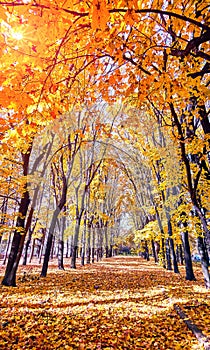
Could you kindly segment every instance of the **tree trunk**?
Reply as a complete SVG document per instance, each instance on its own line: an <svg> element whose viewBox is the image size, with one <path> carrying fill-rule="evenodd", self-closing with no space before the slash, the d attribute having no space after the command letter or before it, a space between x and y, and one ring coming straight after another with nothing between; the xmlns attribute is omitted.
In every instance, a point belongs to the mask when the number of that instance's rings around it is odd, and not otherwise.
<svg viewBox="0 0 210 350"><path fill-rule="evenodd" d="M170 247L169 242L169 238L168 238L165 240L166 244L166 258L167 266L167 270L172 270L171 258Z"/></svg>
<svg viewBox="0 0 210 350"><path fill-rule="evenodd" d="M160 242L155 241L154 243L155 249L155 253L157 261L157 264L159 262L159 258L160 248Z"/></svg>
<svg viewBox="0 0 210 350"><path fill-rule="evenodd" d="M179 271L176 256L175 252L174 243L172 236L172 229L171 220L170 209L165 206L166 217L167 219L168 231L169 239L170 249L172 256L173 265L174 273L179 273Z"/></svg>
<svg viewBox="0 0 210 350"><path fill-rule="evenodd" d="M24 191L20 202L19 211L19 215L16 222L16 228L14 233L10 252L4 277L1 284L8 286L16 286L16 274L19 263L22 253L26 234L25 223L25 219L28 209L30 201L29 193L27 186L27 181L24 185ZM27 153L22 154L23 168L23 174L25 177L28 175L28 171L31 148L29 148Z"/></svg>
<svg viewBox="0 0 210 350"><path fill-rule="evenodd" d="M113 255L113 245L110 244L109 254L109 258L111 258Z"/></svg>
<svg viewBox="0 0 210 350"><path fill-rule="evenodd" d="M182 234L182 238L184 250L185 267L186 273L186 280L194 281L196 280L194 275L192 263L190 247L189 243L189 239L188 232L185 230ZM186 227L187 224L185 222L185 227Z"/></svg>
<svg viewBox="0 0 210 350"><path fill-rule="evenodd" d="M173 238L170 237L169 240L170 242L170 246L172 254L172 259L173 263L174 273L179 273L178 265L176 255L174 246L174 242Z"/></svg>
<svg viewBox="0 0 210 350"><path fill-rule="evenodd" d="M28 251L30 244L33 231L34 230L29 229L28 232L28 236L25 246L24 256L23 259L23 264L21 264L25 266L27 263Z"/></svg>
<svg viewBox="0 0 210 350"><path fill-rule="evenodd" d="M41 277L46 277L47 273L48 266L50 257L50 255L52 247L53 239L53 235L57 219L60 212L60 208L58 207L57 207L54 212L53 215L49 230L48 236L47 238L47 242L45 251L43 264L41 273Z"/></svg>
<svg viewBox="0 0 210 350"><path fill-rule="evenodd" d="M32 240L30 255L29 258L29 262L30 264L32 260L34 255L35 243L35 239Z"/></svg>
<svg viewBox="0 0 210 350"><path fill-rule="evenodd" d="M66 216L64 215L61 219L60 231L59 236L60 236L58 242L58 268L62 270L64 270L64 233L66 226ZM66 213L66 206L64 206L64 213Z"/></svg>
<svg viewBox="0 0 210 350"><path fill-rule="evenodd" d="M107 259L109 255L109 249L108 245L106 245L105 250L105 255Z"/></svg>
<svg viewBox="0 0 210 350"><path fill-rule="evenodd" d="M153 208L155 208L156 216L158 224L161 234L161 256L162 254L161 258L162 258L161 260L163 268L166 268L165 250L165 245L164 232L161 220L159 213L159 212L156 206Z"/></svg>
<svg viewBox="0 0 210 350"><path fill-rule="evenodd" d="M41 239L40 242L39 253L38 251L39 264L41 264L42 256L42 254L44 246L45 239L46 233L46 228L43 228L42 231L43 234Z"/></svg>
<svg viewBox="0 0 210 350"><path fill-rule="evenodd" d="M91 253L92 259L93 260L91 260L93 264L95 261L95 250L94 245L91 250L92 254Z"/></svg>
<svg viewBox="0 0 210 350"><path fill-rule="evenodd" d="M5 254L3 262L3 265L5 265L7 260L9 250L12 248L10 247L11 245L12 232L9 233L9 239L8 237L7 244Z"/></svg>
<svg viewBox="0 0 210 350"><path fill-rule="evenodd" d="M52 260L55 254L54 255L55 245L55 237L53 234L52 244L50 254L50 260Z"/></svg>
<svg viewBox="0 0 210 350"><path fill-rule="evenodd" d="M78 214L76 221L75 230L73 240L72 252L71 261L71 268L77 269L76 268L76 261L78 254L78 244L80 228L81 220L82 216Z"/></svg>
<svg viewBox="0 0 210 350"><path fill-rule="evenodd" d="M182 244L177 244L176 249L176 254L177 262L182 265L184 265L183 255Z"/></svg>
<svg viewBox="0 0 210 350"><path fill-rule="evenodd" d="M76 260L77 256L78 246L74 245L72 248L72 252L71 263L71 268L77 269L76 268Z"/></svg>
<svg viewBox="0 0 210 350"><path fill-rule="evenodd" d="M58 267L60 270L64 270L63 254L64 252L64 241L61 239L59 239L58 244Z"/></svg>
<svg viewBox="0 0 210 350"><path fill-rule="evenodd" d="M82 235L82 240L81 244L82 242L81 253L81 265L84 266L85 264L85 258L86 242L86 237L87 221L86 214L85 212L84 223L84 227Z"/></svg>
<svg viewBox="0 0 210 350"><path fill-rule="evenodd" d="M156 253L155 244L154 240L152 238L151 242L152 246L152 250L155 263L158 263L158 257Z"/></svg>
<svg viewBox="0 0 210 350"><path fill-rule="evenodd" d="M90 264L91 260L91 247L89 247L87 248L87 252L86 263L89 264Z"/></svg>
<svg viewBox="0 0 210 350"><path fill-rule="evenodd" d="M201 259L201 264L202 270L204 277L205 285L208 290L210 287L210 277L208 267L209 260L208 262L208 257L205 250L204 241L203 237L199 236L198 235L197 242L198 252L199 252Z"/></svg>
<svg viewBox="0 0 210 350"><path fill-rule="evenodd" d="M92 263L96 262L95 261L95 229L93 229L92 234L92 250L91 248L92 254Z"/></svg>
<svg viewBox="0 0 210 350"><path fill-rule="evenodd" d="M47 273L48 266L50 255L51 249L52 247L53 235L50 231L48 234L47 243L45 251L44 259L41 273L41 277L46 277Z"/></svg>
<svg viewBox="0 0 210 350"><path fill-rule="evenodd" d="M87 238L86 256L86 263L89 264L90 264L91 256L91 248L90 246L91 242L90 244L91 240L91 226L90 222L88 222L88 226L86 227L88 227Z"/></svg>
<svg viewBox="0 0 210 350"><path fill-rule="evenodd" d="M18 216L16 224L16 230L15 230L12 242L11 250L8 259L8 261L4 277L2 281L2 284L6 286L16 286L16 274L19 263L23 248L24 244L25 234L24 230L25 218L28 208L30 202L29 198L29 194L27 190L26 190L22 197L19 210L20 216Z"/></svg>

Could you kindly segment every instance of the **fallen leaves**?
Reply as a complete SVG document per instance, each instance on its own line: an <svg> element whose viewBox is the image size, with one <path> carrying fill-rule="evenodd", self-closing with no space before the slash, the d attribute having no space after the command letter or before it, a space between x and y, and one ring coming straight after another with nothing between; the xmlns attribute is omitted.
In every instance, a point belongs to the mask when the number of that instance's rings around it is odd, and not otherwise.
<svg viewBox="0 0 210 350"><path fill-rule="evenodd" d="M146 262L140 258L120 257L105 260L94 265L78 266L77 270L66 269L65 272L59 271L51 264L49 274L46 278L37 279L39 269L35 267L27 277L27 281L21 282L22 274L32 267L20 267L18 288L1 287L0 305L0 346L2 350L11 349L69 349L87 350L96 349L124 349L156 349L160 350L189 349L201 349L197 340L172 307L175 303L180 305L185 312L202 331L206 336L210 335L208 310L210 305L209 293L202 288L202 275L198 267L196 270L197 274L197 282L187 282L184 278L184 268L180 275L165 270L151 262Z"/></svg>

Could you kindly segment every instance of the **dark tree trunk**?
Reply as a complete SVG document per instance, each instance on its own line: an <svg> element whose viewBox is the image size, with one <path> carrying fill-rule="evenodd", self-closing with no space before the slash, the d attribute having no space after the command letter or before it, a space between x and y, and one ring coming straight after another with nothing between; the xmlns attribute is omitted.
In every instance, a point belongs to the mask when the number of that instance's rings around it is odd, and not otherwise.
<svg viewBox="0 0 210 350"><path fill-rule="evenodd" d="M45 251L44 259L41 273L41 277L46 277L47 273L49 260L50 257L51 247L52 249L53 234L49 232L47 240L47 243Z"/></svg>
<svg viewBox="0 0 210 350"><path fill-rule="evenodd" d="M110 259L113 255L113 245L110 245L109 253L109 257Z"/></svg>
<svg viewBox="0 0 210 350"><path fill-rule="evenodd" d="M64 252L64 241L60 239L59 238L58 245L58 267L60 270L64 270L63 254Z"/></svg>
<svg viewBox="0 0 210 350"><path fill-rule="evenodd" d="M90 264L91 260L91 248L89 247L87 248L87 252L86 263L89 264Z"/></svg>
<svg viewBox="0 0 210 350"><path fill-rule="evenodd" d="M100 259L100 255L99 248L97 248L96 255L96 260L98 263Z"/></svg>
<svg viewBox="0 0 210 350"><path fill-rule="evenodd" d="M5 223L5 219L7 211L8 203L8 195L7 197L3 199L2 210L1 209L2 215L2 217L0 221L0 226L3 226ZM2 236L4 235L0 235L0 243L1 245ZM11 181L11 177L9 177L9 184ZM8 190L9 192L9 187Z"/></svg>
<svg viewBox="0 0 210 350"><path fill-rule="evenodd" d="M172 236L173 232L172 233L171 217L169 209L166 206L165 209L167 220L168 230L169 240L170 250L169 255L171 251L174 273L179 273L179 271L176 256L175 252L174 243Z"/></svg>
<svg viewBox="0 0 210 350"><path fill-rule="evenodd" d="M161 256L162 264L163 268L167 269L166 268L166 249L165 244L165 240L162 236L161 243L161 250L160 248Z"/></svg>
<svg viewBox="0 0 210 350"><path fill-rule="evenodd" d="M105 255L107 259L109 256L109 247L107 245L105 249Z"/></svg>
<svg viewBox="0 0 210 350"><path fill-rule="evenodd" d="M90 245L91 237L91 224L88 220L87 230L88 228L87 235L87 240L86 255L86 263L89 264L90 264L91 260L91 249Z"/></svg>
<svg viewBox="0 0 210 350"><path fill-rule="evenodd" d="M161 220L159 213L159 212L156 206L153 208L155 208L156 216L158 224L161 234L161 242L160 240L161 246L161 250L160 248L161 254L161 261L163 268L166 268L166 264L165 249L165 245L164 232Z"/></svg>
<svg viewBox="0 0 210 350"><path fill-rule="evenodd" d="M55 236L53 235L51 248L50 253L50 259L52 260L54 256L55 241Z"/></svg>
<svg viewBox="0 0 210 350"><path fill-rule="evenodd" d="M158 263L158 256L156 251L155 244L154 240L152 238L151 242L152 246L152 250L155 263Z"/></svg>
<svg viewBox="0 0 210 350"><path fill-rule="evenodd" d="M84 227L82 235L82 240L81 255L81 266L84 266L85 264L85 258L86 242L86 227L87 223L86 214L85 212L84 225Z"/></svg>
<svg viewBox="0 0 210 350"><path fill-rule="evenodd" d="M65 255L67 259L69 256L69 241L67 238L66 247L66 255Z"/></svg>
<svg viewBox="0 0 210 350"><path fill-rule="evenodd" d="M102 246L98 249L100 249L99 253L100 261L103 257L103 247Z"/></svg>
<svg viewBox="0 0 210 350"><path fill-rule="evenodd" d="M172 270L171 255L169 242L169 238L168 238L165 240L166 244L166 258L167 266L167 270Z"/></svg>
<svg viewBox="0 0 210 350"><path fill-rule="evenodd" d="M48 265L50 257L51 249L53 255L53 251L52 246L54 240L53 237L56 224L58 217L58 216L65 205L66 203L66 198L68 186L67 185L67 178L64 173L63 166L63 158L61 155L60 161L61 165L62 183L62 191L60 199L53 213L52 219L50 225L49 231L46 248L45 252L43 265L41 273L41 277L46 277L47 273Z"/></svg>
<svg viewBox="0 0 210 350"><path fill-rule="evenodd" d="M194 281L196 280L194 275L192 263L190 247L189 243L189 239L188 232L185 230L182 234L182 238L184 250L185 267L186 271L186 280ZM185 222L185 227L186 227L187 224Z"/></svg>
<svg viewBox="0 0 210 350"><path fill-rule="evenodd" d="M82 250L81 259L81 266L84 266L85 264L85 249Z"/></svg>
<svg viewBox="0 0 210 350"><path fill-rule="evenodd" d="M47 273L48 266L51 254L51 251L53 251L54 233L54 231L56 223L58 216L66 201L66 196L67 186L64 194L63 195L64 197L63 202L60 202L60 206L57 207L54 211L48 234L46 247L45 251L43 264L41 273L41 277L46 277ZM52 253L53 255L53 252Z"/></svg>
<svg viewBox="0 0 210 350"><path fill-rule="evenodd" d="M172 254L172 259L173 263L174 273L179 273L178 265L175 251L173 238L170 237L169 239L170 241L170 246Z"/></svg>
<svg viewBox="0 0 210 350"><path fill-rule="evenodd" d="M201 264L202 270L204 277L205 284L206 288L210 289L210 277L208 267L208 263L209 263L208 259L208 255L206 253L204 242L204 241L203 237L199 236L197 239L197 243L198 251L200 255L201 259Z"/></svg>
<svg viewBox="0 0 210 350"><path fill-rule="evenodd" d="M201 117L201 123L203 130L205 134L210 134L210 127L209 114L206 109L206 106L204 105L200 105L197 107L199 107L198 111Z"/></svg>
<svg viewBox="0 0 210 350"><path fill-rule="evenodd" d="M71 268L72 268L76 269L76 262L78 251L78 246L73 246L72 249L71 264Z"/></svg>
<svg viewBox="0 0 210 350"><path fill-rule="evenodd" d="M11 250L8 259L8 261L4 277L2 281L2 284L8 286L16 286L16 274L19 263L23 248L24 244L25 234L24 230L25 218L28 208L30 200L29 199L29 194L27 190L26 191L21 200L20 207L19 211L20 215L17 219L16 228L13 238L12 243ZM21 234L20 232L21 229Z"/></svg>
<svg viewBox="0 0 210 350"><path fill-rule="evenodd" d="M16 286L16 276L17 270L24 246L24 242L26 234L25 223L25 219L28 209L30 201L29 193L27 187L27 183L25 183L24 190L20 203L19 210L19 215L16 222L16 227L13 238L10 252L4 277L1 284L8 286ZM23 166L23 175L27 177L31 148L26 154L22 154Z"/></svg>
<svg viewBox="0 0 210 350"><path fill-rule="evenodd" d="M93 246L91 250L92 252L92 263L96 262L95 261L95 249Z"/></svg>
<svg viewBox="0 0 210 350"><path fill-rule="evenodd" d="M176 254L177 262L182 265L184 265L184 261L183 254L182 244L177 244L176 249Z"/></svg>

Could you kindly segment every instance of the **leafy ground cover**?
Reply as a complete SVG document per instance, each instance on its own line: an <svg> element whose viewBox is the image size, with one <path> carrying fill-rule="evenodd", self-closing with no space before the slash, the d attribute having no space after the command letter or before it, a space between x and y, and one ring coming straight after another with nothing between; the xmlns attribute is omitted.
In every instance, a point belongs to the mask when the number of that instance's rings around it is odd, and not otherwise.
<svg viewBox="0 0 210 350"><path fill-rule="evenodd" d="M184 266L180 268L181 273L177 274L163 269L152 262L147 262L138 257L125 257L121 256L105 260L96 264L83 267L78 264L78 268L74 270L67 268L70 264L67 258L65 262L66 271L58 271L55 262L50 263L49 272L46 278L39 278L40 269L39 265L20 266L18 274L18 284L16 288L0 286L0 350L31 349L36 350L61 349L75 349L84 350L110 349L129 350L146 349L171 350L182 349L195 350L202 349L202 346L174 309L175 304L180 306L194 324L198 326L205 336L210 337L210 320L209 316L210 304L210 294L203 286L203 279L199 264L195 268L196 282L185 282ZM0 273L3 274L3 268L1 267Z"/></svg>

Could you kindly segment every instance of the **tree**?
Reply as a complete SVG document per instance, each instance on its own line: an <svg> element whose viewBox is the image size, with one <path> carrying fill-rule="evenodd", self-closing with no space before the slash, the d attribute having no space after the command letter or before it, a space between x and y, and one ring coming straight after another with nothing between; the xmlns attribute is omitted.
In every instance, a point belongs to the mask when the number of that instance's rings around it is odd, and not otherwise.
<svg viewBox="0 0 210 350"><path fill-rule="evenodd" d="M28 1L18 2L1 1L1 25L2 33L0 40L2 49L0 63L2 73L1 82L0 99L2 118L0 122L6 134L17 138L21 135L21 139L26 138L53 120L66 113L72 105L79 105L84 102L89 105L100 99L106 100L110 104L119 99L144 111L149 119L152 108L161 123L161 127L165 127L171 139L176 145L179 156L184 167L183 174L187 181L186 197L190 196L191 202L200 220L200 228L205 231L206 240L209 236L208 220L206 213L209 209L207 200L201 188L202 181L206 186L209 180L209 139L210 125L207 108L208 99L209 45L210 30L208 20L208 1L186 1L182 4L178 1L153 1L148 8L148 1L117 1L93 0L85 3L68 1L64 3L59 1L55 4L50 0L46 3L41 1L37 3ZM32 144L32 138L26 142L27 148L22 153L26 155ZM199 152L195 152L195 143L199 140ZM186 185L184 181L181 186L186 190ZM167 216L170 224L171 217ZM158 185L165 185L163 181Z"/></svg>

